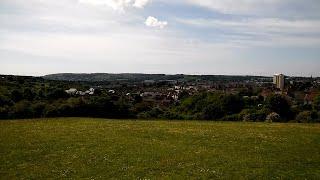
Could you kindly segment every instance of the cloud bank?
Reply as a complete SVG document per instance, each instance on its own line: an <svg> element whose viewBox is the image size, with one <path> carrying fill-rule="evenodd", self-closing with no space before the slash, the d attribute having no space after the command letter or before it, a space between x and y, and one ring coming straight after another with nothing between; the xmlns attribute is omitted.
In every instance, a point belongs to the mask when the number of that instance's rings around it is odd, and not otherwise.
<svg viewBox="0 0 320 180"><path fill-rule="evenodd" d="M296 17L315 16L319 17L320 5L320 0L187 0L188 3L199 6L216 11L223 13L230 14L237 14L252 15L274 17ZM303 11L305 13L300 13Z"/></svg>
<svg viewBox="0 0 320 180"><path fill-rule="evenodd" d="M320 0L188 0L65 0L61 1L47 0L0 0L0 74L11 74L40 75L59 72L123 72L209 74L244 74L269 75L275 72L281 72L290 75L320 76Z"/></svg>

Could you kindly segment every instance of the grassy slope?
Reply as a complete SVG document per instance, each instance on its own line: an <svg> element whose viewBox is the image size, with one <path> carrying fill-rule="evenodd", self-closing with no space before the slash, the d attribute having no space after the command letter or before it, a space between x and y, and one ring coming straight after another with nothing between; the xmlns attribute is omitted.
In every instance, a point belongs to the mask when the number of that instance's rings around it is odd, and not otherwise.
<svg viewBox="0 0 320 180"><path fill-rule="evenodd" d="M36 179L53 177L60 178L68 177L79 178L105 178L118 177L131 179L136 178L174 178L179 179L184 177L223 178L229 179L234 178L272 179L277 177L320 179L320 124L280 124L246 123L200 122L130 121L115 121L79 118L61 118L48 120L8 121L0 121L0 179L23 178L32 178Z"/></svg>

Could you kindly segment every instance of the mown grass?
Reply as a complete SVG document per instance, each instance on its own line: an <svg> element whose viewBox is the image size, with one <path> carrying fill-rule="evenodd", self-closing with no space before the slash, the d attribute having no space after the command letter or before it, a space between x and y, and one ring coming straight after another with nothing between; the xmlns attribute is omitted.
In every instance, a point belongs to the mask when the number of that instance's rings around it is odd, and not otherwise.
<svg viewBox="0 0 320 180"><path fill-rule="evenodd" d="M121 179L211 179L217 178L224 179L320 179L320 124L283 124L249 123L205 122L191 121L187 122L151 121L126 121L82 118L58 118L53 119L0 121L0 179L24 179L71 178L106 179L110 178Z"/></svg>

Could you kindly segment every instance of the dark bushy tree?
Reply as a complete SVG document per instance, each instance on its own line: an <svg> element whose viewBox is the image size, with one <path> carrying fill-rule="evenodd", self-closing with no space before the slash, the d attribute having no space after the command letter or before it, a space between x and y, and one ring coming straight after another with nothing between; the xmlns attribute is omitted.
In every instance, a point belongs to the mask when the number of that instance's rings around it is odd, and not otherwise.
<svg viewBox="0 0 320 180"><path fill-rule="evenodd" d="M32 118L34 114L33 110L31 106L31 103L28 101L22 100L24 101L20 101L13 106L11 114L13 118L22 118L20 119L28 118Z"/></svg>
<svg viewBox="0 0 320 180"><path fill-rule="evenodd" d="M244 103L243 99L238 96L234 95L227 95L222 98L222 104L221 102L222 108L222 110L228 114L229 115L239 113L244 107Z"/></svg>
<svg viewBox="0 0 320 180"><path fill-rule="evenodd" d="M222 118L225 114L224 111L223 111L221 106L216 104L211 104L207 106L203 109L202 116L202 118L206 120L218 120Z"/></svg>
<svg viewBox="0 0 320 180"><path fill-rule="evenodd" d="M0 119L8 119L9 117L9 110L8 106L0 106Z"/></svg>
<svg viewBox="0 0 320 180"><path fill-rule="evenodd" d="M313 106L314 110L319 111L320 111L320 95L316 97L315 98L313 104Z"/></svg>
<svg viewBox="0 0 320 180"><path fill-rule="evenodd" d="M68 95L65 91L65 90L59 88L57 89L51 89L47 95L48 98L51 99L55 99L64 98L68 97Z"/></svg>
<svg viewBox="0 0 320 180"><path fill-rule="evenodd" d="M29 101L35 100L33 99L36 97L36 93L35 93L29 88L25 88L23 92L23 98Z"/></svg>
<svg viewBox="0 0 320 180"><path fill-rule="evenodd" d="M10 97L5 96L0 94L0 107L2 107L6 105L12 105L13 102L8 98Z"/></svg>
<svg viewBox="0 0 320 180"><path fill-rule="evenodd" d="M11 93L11 99L15 102L17 102L23 99L23 94L20 90L14 89Z"/></svg>
<svg viewBox="0 0 320 180"><path fill-rule="evenodd" d="M33 104L32 103L33 114L34 112L34 117L42 117L44 116L44 112L46 105L45 103L41 102L37 102Z"/></svg>
<svg viewBox="0 0 320 180"><path fill-rule="evenodd" d="M275 112L279 114L281 118L288 119L289 119L292 113L290 108L290 104L289 103L285 97L281 95L272 95L268 97L266 101L266 107L272 111L273 112Z"/></svg>

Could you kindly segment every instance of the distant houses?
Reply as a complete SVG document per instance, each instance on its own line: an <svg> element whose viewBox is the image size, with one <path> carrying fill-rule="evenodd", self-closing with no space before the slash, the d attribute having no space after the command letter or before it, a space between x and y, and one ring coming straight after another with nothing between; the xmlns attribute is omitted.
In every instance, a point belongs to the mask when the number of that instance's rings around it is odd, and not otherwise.
<svg viewBox="0 0 320 180"><path fill-rule="evenodd" d="M78 93L77 89L73 88L68 89L70 90L65 90L66 93L70 95L76 95L77 91Z"/></svg>
<svg viewBox="0 0 320 180"><path fill-rule="evenodd" d="M108 93L111 94L115 94L115 90L109 90Z"/></svg>
<svg viewBox="0 0 320 180"><path fill-rule="evenodd" d="M96 89L92 88L88 89L90 90L82 91L78 91L78 90L74 88L70 88L70 89L64 91L68 94L71 95L78 95L82 96L89 95L94 95L94 90Z"/></svg>
<svg viewBox="0 0 320 180"><path fill-rule="evenodd" d="M247 80L238 80L236 79L228 81L219 80L219 81L204 80L200 81L188 81L180 82L176 80L154 80L150 79L131 84L129 83L122 84L122 81L117 81L116 83L96 86L85 91L80 91L74 88L71 88L64 91L70 95L79 96L100 95L98 94L108 95L113 97L120 96L124 96L126 100L134 102L139 101L144 101L161 105L164 104L177 103L184 97L191 96L200 92L211 92L222 93L230 95L240 95L243 99L252 101L261 100L265 100L270 96L274 94L283 95L294 104L298 104L311 105L315 96L319 94L317 89L318 83L317 79L308 79L302 78L288 77L282 74L275 74L273 77L273 84L271 77L254 78Z"/></svg>

